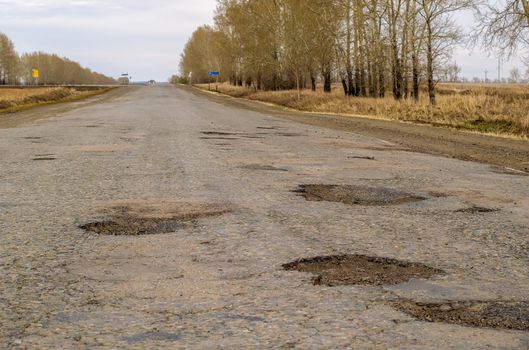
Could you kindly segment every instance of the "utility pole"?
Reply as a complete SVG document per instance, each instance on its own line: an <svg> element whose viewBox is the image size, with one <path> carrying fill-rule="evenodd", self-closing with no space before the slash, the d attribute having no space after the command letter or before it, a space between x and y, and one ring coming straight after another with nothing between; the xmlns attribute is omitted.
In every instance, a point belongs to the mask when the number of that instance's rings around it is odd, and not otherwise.
<svg viewBox="0 0 529 350"><path fill-rule="evenodd" d="M485 83L489 82L488 81L488 70L486 70L484 71L485 75Z"/></svg>

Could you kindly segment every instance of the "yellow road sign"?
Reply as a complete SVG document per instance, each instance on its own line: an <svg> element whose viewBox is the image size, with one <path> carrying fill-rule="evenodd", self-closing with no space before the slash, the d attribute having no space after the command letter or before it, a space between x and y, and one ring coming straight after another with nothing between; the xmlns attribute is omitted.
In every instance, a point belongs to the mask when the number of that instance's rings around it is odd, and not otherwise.
<svg viewBox="0 0 529 350"><path fill-rule="evenodd" d="M32 72L33 78L38 78L39 76L39 70L37 69L33 69Z"/></svg>

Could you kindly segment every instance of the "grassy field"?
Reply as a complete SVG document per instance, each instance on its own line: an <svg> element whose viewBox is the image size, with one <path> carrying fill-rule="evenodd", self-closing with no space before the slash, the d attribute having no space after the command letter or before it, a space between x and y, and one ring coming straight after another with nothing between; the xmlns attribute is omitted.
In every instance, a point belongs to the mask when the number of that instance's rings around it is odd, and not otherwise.
<svg viewBox="0 0 529 350"><path fill-rule="evenodd" d="M81 89L61 87L43 87L41 88L0 88L0 113L10 113L40 105L62 102L73 101L97 95L107 91L111 88L99 88Z"/></svg>
<svg viewBox="0 0 529 350"><path fill-rule="evenodd" d="M251 88L230 86L229 84L218 84L218 91L232 96L272 103L303 111L326 113L334 113L373 117L453 127L487 133L519 136L523 138L529 137L529 86L513 85L438 84L438 104L433 107L428 104L426 91L422 92L420 101L416 103L410 100L396 101L390 96L382 99L351 97L345 97L340 86L333 87L332 93L325 94L321 91L313 92L309 90L303 90L299 101L295 90L279 91L256 91ZM208 90L208 84L202 84L197 86ZM212 83L212 89L216 88Z"/></svg>

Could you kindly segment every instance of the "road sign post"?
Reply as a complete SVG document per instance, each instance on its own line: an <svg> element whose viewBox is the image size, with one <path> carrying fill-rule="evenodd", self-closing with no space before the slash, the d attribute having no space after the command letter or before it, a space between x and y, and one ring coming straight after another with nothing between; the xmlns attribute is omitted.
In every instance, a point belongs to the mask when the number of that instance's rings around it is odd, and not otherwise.
<svg viewBox="0 0 529 350"><path fill-rule="evenodd" d="M215 76L216 78L216 84L217 82L216 89L217 93L218 91L218 81L220 74L220 72L216 71L209 71L208 74L208 79L209 83L208 86L208 90L211 90L210 86L211 84L211 76Z"/></svg>
<svg viewBox="0 0 529 350"><path fill-rule="evenodd" d="M34 68L32 71L32 76L34 80L35 85L38 85L39 71L37 68Z"/></svg>

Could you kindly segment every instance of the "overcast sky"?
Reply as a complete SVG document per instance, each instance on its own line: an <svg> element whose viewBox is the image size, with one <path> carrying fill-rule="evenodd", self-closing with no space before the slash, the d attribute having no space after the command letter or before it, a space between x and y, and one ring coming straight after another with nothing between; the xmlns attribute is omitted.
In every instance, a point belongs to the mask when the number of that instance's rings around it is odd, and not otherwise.
<svg viewBox="0 0 529 350"><path fill-rule="evenodd" d="M0 0L0 31L8 35L14 42L19 53L35 51L44 51L61 55L79 62L83 65L102 73L116 77L123 73L128 73L136 80L150 80L165 81L172 73L177 73L180 54L186 42L196 27L203 24L211 24L216 1L211 0L7 0ZM474 76L484 77L484 70L489 70L489 77L497 77L497 59L479 51L470 52L462 48L457 50L455 59L462 68L462 75L470 78ZM471 16L461 16L458 20L463 30L469 29L472 20ZM503 76L507 76L510 69L519 62L504 63Z"/></svg>

